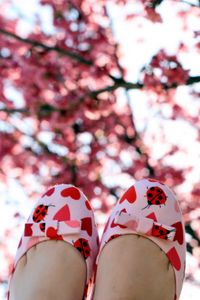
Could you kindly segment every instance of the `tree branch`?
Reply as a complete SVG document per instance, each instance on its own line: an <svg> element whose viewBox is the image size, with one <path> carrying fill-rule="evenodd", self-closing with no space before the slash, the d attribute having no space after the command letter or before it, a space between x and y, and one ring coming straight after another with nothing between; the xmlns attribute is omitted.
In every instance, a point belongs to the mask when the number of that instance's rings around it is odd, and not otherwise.
<svg viewBox="0 0 200 300"><path fill-rule="evenodd" d="M139 82L134 83L125 81L123 78L115 78L114 76L108 75L114 82L114 85L110 86L94 91L87 93L87 95L94 97L98 96L97 95L107 91L108 92L114 91L120 87L125 88L125 90L138 89L142 89L144 86L145 85ZM200 76L190 76L185 83L179 84L182 85L191 85L200 82ZM175 88L179 86L178 84L166 85L168 84L163 84L163 90L167 90L171 88Z"/></svg>
<svg viewBox="0 0 200 300"><path fill-rule="evenodd" d="M0 108L0 112L1 111L9 113L27 113L30 111L26 108L9 108L3 107L5 108Z"/></svg>
<svg viewBox="0 0 200 300"><path fill-rule="evenodd" d="M188 85L186 86L190 85L200 82L200 76L190 76L185 83L177 84L179 83L174 83L170 85L164 84L162 85L163 89L164 90L168 90L172 88L177 88L179 86L184 85Z"/></svg>
<svg viewBox="0 0 200 300"><path fill-rule="evenodd" d="M194 76L192 77L193 76L189 77L187 81L186 80L186 85L190 85L200 82L200 76Z"/></svg>
<svg viewBox="0 0 200 300"><path fill-rule="evenodd" d="M126 90L133 89L141 89L143 86L143 84L139 83L140 82L134 83L125 81L123 78L119 78L119 79L114 77L110 75L107 75L114 81L114 85L108 86L104 88L95 91L91 91L86 94L92 97L96 98L96 96L102 93L107 92L111 92L121 87L125 88Z"/></svg>
<svg viewBox="0 0 200 300"><path fill-rule="evenodd" d="M192 7L196 7L200 8L200 0L199 2L198 0L199 4L195 4L185 0L180 0L176 1L178 0L172 0L175 2L180 2L191 6Z"/></svg>
<svg viewBox="0 0 200 300"><path fill-rule="evenodd" d="M46 45L38 41L27 38L23 38L17 35L6 30L0 28L0 34L2 34L8 36L17 40L24 43L29 44L35 47L39 47L47 51L56 51L56 52L68 57L72 58L72 59L77 61L80 63L91 66L92 64L93 66L93 62L84 58L77 54L62 48L56 46L52 47Z"/></svg>
<svg viewBox="0 0 200 300"><path fill-rule="evenodd" d="M145 86L139 82L135 83L128 82L121 78L119 79L112 76L110 76L113 80L115 82L114 84L98 90L90 91L86 93L78 99L78 103L79 102L83 101L86 96L90 96L92 98L97 99L97 96L105 92L111 92L116 90L119 88L124 88L126 91L136 89L141 89ZM38 113L42 116L47 116L51 114L52 112L57 111L61 113L61 114L65 114L70 110L69 108L63 109L65 108L57 108L49 104L45 103L39 106ZM9 108L3 107L5 108L0 108L0 111L3 111L9 113L29 113L29 112L28 108ZM185 85L191 85L200 82L200 76L192 76L190 77L189 77L185 84ZM171 88L174 88L178 87L178 84L174 84L170 86L164 85L163 86L163 90L167 90ZM77 106L74 103L75 107Z"/></svg>
<svg viewBox="0 0 200 300"><path fill-rule="evenodd" d="M20 37L17 35L6 30L0 28L0 34L6 35L22 42L25 43L29 44L35 47L39 47L44 49L47 51L55 51L65 56L67 56L81 63L88 65L93 65L92 61L88 60L85 59L77 54L61 48L56 46L55 47L51 47L37 41L28 38L24 38ZM108 74L109 77L114 81L114 85L103 88L95 91L91 91L86 94L86 96L90 96L94 98L95 98L100 94L104 92L111 92L115 90L120 87L122 87L126 89L126 90L133 89L139 89L143 88L144 85L138 82L136 83L128 82L126 81L122 78L117 78L113 76ZM189 85L190 85L194 83L200 82L200 76L195 76L193 77L189 77L186 83L184 84ZM170 86L166 85L163 84L163 89L168 90L166 89L174 88L178 86L178 84L174 84ZM162 2L159 0L160 4Z"/></svg>
<svg viewBox="0 0 200 300"><path fill-rule="evenodd" d="M164 0L153 0L155 1L151 1L151 4L150 2L149 6L154 9L161 4Z"/></svg>

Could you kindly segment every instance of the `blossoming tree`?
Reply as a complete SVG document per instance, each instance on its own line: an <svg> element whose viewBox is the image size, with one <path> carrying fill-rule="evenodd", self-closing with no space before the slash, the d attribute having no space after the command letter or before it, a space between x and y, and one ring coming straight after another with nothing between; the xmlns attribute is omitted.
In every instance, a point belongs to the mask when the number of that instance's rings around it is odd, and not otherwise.
<svg viewBox="0 0 200 300"><path fill-rule="evenodd" d="M190 42L180 41L177 52L171 55L162 47L139 71L137 81L128 80L127 67L123 65L121 48L112 30L111 22L107 7L109 3L120 6L122 10L131 6L131 12L127 12L124 22L152 22L156 26L163 21L159 10L165 1L159 0L130 1L126 0L83 0L59 1L40 0L41 7L50 6L53 17L53 33L46 33L42 27L39 13L35 19L32 31L26 34L19 33L19 24L23 15L11 19L7 13L12 7L12 1L2 1L0 13L0 158L0 181L6 185L10 176L18 181L22 186L30 199L36 199L39 193L34 182L39 184L42 190L51 185L64 182L76 185L83 189L96 208L97 218L108 213L121 192L121 186L114 176L120 175L123 181L140 179L144 177L156 178L164 182L174 189L180 201L186 224L186 230L191 238L188 242L188 251L200 260L199 199L200 195L199 174L196 161L191 159L185 148L168 139L162 122L167 119L176 122L181 120L190 127L194 135L191 147L200 148L200 107L198 102L200 75L193 75L192 69L182 63L182 56L200 52L200 33L191 23L191 18L195 23L200 17L200 10L198 3L183 1L170 1L176 12L177 22L181 22L184 33L190 36ZM157 108L161 125L148 132L149 118L144 119L143 129L139 128L131 104L131 92L138 90L147 100L149 110ZM182 87L186 88L191 110L183 103L177 100L177 94ZM155 148L158 143L166 146L164 153L157 159L154 155ZM182 166L171 163L181 154L188 163ZM6 93L10 86L15 91L16 101ZM17 210L13 217L20 220L24 213ZM10 260L5 242L1 244L6 257ZM104 178L110 174L114 179L110 185ZM1 274L0 281L5 282L7 274ZM193 179L188 181L190 174L196 174ZM123 94L124 103L119 102ZM34 177L36 181L30 181L30 176ZM185 138L184 131L181 139ZM181 188L186 184L187 189ZM18 104L19 94L21 100ZM49 140L45 139L45 133Z"/></svg>

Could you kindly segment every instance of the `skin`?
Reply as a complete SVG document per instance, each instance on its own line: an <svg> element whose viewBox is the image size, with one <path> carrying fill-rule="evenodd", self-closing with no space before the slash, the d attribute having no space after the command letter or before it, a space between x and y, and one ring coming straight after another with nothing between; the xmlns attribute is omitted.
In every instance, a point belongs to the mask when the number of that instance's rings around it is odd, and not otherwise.
<svg viewBox="0 0 200 300"><path fill-rule="evenodd" d="M97 272L96 283L92 300L174 300L175 288L175 282L174 271L165 254L157 245L148 239L137 235L125 235L117 238L109 242L104 248L100 256ZM86 279L86 265L84 260L80 253L71 245L62 241L51 240L38 244L30 249L20 260L17 265L14 275L11 282L10 295L10 300L53 300L57 299L62 300L82 300Z"/></svg>
<svg viewBox="0 0 200 300"><path fill-rule="evenodd" d="M96 282L93 300L156 300L174 300L175 290L175 278L173 269L166 255L157 245L147 238L137 235L127 235L116 238L108 243L103 249L100 257L97 272Z"/></svg>
<svg viewBox="0 0 200 300"><path fill-rule="evenodd" d="M57 299L62 300L82 300L86 279L86 265L84 260L80 253L71 245L62 241L50 240L38 244L30 249L19 261L11 281L10 294L10 300L53 300Z"/></svg>

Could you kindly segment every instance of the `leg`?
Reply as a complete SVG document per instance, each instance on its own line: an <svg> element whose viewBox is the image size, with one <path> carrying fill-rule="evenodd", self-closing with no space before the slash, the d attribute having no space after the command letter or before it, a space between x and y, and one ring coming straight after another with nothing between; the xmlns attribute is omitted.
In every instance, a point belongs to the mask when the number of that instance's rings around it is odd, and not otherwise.
<svg viewBox="0 0 200 300"><path fill-rule="evenodd" d="M109 242L102 251L99 261L97 272L96 282L94 296L93 300L147 300L174 300L175 288L175 278L173 269L165 253L155 244L150 240L141 236L132 234L119 237Z"/></svg>
<svg viewBox="0 0 200 300"><path fill-rule="evenodd" d="M11 282L10 291L10 296L9 300L53 300L57 299L62 300L75 300L73 299L81 300L83 296L86 279L86 265L84 260L80 253L71 245L63 241L49 240L38 244L29 249L21 258L18 263Z"/></svg>

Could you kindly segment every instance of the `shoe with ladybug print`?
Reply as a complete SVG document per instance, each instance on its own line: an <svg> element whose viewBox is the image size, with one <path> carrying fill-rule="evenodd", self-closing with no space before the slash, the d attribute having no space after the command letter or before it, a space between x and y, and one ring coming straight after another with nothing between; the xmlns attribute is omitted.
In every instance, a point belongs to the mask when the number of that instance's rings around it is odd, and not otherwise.
<svg viewBox="0 0 200 300"><path fill-rule="evenodd" d="M86 262L87 270L87 278L86 287L93 281L92 280L94 264L98 251L99 241L97 229L94 218L94 214L89 201L80 189L72 185L66 184L59 184L48 189L48 191L42 195L36 204L27 221L24 226L24 231L20 240L15 258L13 271L9 281L9 286L17 263L19 260L30 248L39 243L50 239L61 240L71 244L80 252ZM87 287L85 288L84 299L87 297Z"/></svg>
<svg viewBox="0 0 200 300"><path fill-rule="evenodd" d="M96 263L97 265L102 250L105 245L113 239L125 234L137 234L142 235L150 239L160 247L165 253L173 267L176 280L176 294L173 299L178 299L180 295L183 283L185 271L185 266L186 250L184 224L178 202L173 192L164 184L154 179L142 179L129 188L125 192L116 204L108 220L103 233Z"/></svg>

